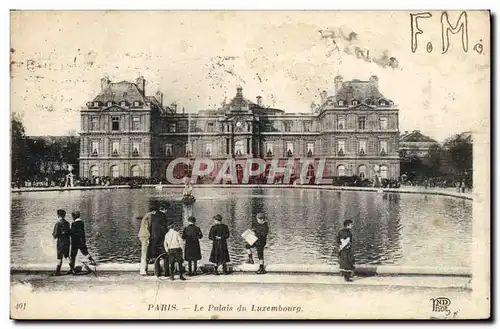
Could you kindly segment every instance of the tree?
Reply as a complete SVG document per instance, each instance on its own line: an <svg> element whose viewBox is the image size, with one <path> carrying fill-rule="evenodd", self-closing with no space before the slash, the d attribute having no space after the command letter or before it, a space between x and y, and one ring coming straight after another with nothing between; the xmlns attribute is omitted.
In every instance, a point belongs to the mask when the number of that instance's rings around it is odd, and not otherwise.
<svg viewBox="0 0 500 329"><path fill-rule="evenodd" d="M472 185L473 152L473 148L472 139L465 133L461 133L463 134L458 134L450 138L445 141L443 146L446 151L446 155L448 158L453 170L455 175L459 178L465 178L469 181L468 183Z"/></svg>
<svg viewBox="0 0 500 329"><path fill-rule="evenodd" d="M22 179L25 170L26 164L25 159L26 153L26 143L25 128L19 115L13 113L11 117L11 178L13 182Z"/></svg>

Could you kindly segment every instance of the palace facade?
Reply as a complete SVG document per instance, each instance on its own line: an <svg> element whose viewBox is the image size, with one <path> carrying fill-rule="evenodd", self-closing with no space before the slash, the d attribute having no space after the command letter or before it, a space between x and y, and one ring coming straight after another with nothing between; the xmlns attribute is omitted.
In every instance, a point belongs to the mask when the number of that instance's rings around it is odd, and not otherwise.
<svg viewBox="0 0 500 329"><path fill-rule="evenodd" d="M330 97L326 91L321 92L321 105L312 105L308 113L287 113L283 110L265 106L260 95L253 101L244 97L242 88L237 88L234 98L217 110L202 110L191 114L177 111L177 105L163 106L163 93L157 92L155 96L146 96L146 81L141 76L135 83L125 81L113 83L106 78L101 80L101 92L81 110L81 131L80 176L89 178L93 176L125 177L140 176L165 178L167 165L176 158L185 157L192 159L199 157L211 158L216 164L215 174L227 158L235 158L238 170L242 170L246 159L256 157L270 161L277 158L283 164L293 158L295 172L299 174L300 158L312 158L311 170L317 170L319 158L326 159L323 177L358 175L365 178L373 178L376 174L383 178L395 178L399 176L399 144L398 109L391 100L380 93L378 86L378 78L374 75L367 81L355 80L345 81L338 75L334 81L334 93ZM175 169L178 176L184 175L193 168L183 166Z"/></svg>

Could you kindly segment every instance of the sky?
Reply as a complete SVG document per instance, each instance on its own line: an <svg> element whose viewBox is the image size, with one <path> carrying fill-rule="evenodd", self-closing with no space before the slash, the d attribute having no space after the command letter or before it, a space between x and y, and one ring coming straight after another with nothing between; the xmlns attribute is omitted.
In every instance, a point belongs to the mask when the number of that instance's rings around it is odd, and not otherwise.
<svg viewBox="0 0 500 329"><path fill-rule="evenodd" d="M235 95L237 86L242 86L244 97L253 100L261 94L263 103L290 112L310 112L311 103L319 103L321 90L333 93L335 76L340 75L346 80L355 79L368 80L371 75L378 75L381 92L399 107L399 131L417 130L439 141L462 131L482 132L489 131L490 85L490 52L489 17L487 12L467 11L468 52L462 49L461 34L450 34L450 48L443 54L441 12L432 12L432 17L419 20L419 28L424 32L417 36L418 48L412 53L411 12L401 11L358 12L340 11L248 11L232 12L132 11L40 12L11 12L11 111L21 116L28 135L63 135L80 131L79 110L100 92L100 79L106 75L112 82L133 81L141 75L147 80L146 95L153 95L160 89L164 94L164 104L175 102L187 112L216 108ZM447 14L451 25L455 25L461 13L452 11ZM427 42L432 43L432 52L427 52Z"/></svg>

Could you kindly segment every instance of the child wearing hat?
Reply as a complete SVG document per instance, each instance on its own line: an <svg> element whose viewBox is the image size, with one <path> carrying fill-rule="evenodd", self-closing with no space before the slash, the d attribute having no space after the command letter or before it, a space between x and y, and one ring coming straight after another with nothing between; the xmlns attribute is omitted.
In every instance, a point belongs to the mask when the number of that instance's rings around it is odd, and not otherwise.
<svg viewBox="0 0 500 329"><path fill-rule="evenodd" d="M61 270L63 256L70 263L69 257L70 249L70 242L71 230L70 223L65 219L66 211L62 209L58 209L57 214L58 220L54 226L53 233L52 232L53 238L57 241L56 245L57 257L57 264L55 273L52 275L59 276L61 275L60 269Z"/></svg>
<svg viewBox="0 0 500 329"><path fill-rule="evenodd" d="M201 259L201 253L199 239L204 238L200 228L195 225L196 218L192 216L188 218L189 225L184 228L181 238L185 240L185 259L188 263L188 276L197 275L197 261Z"/></svg>
<svg viewBox="0 0 500 329"><path fill-rule="evenodd" d="M170 268L170 277L173 282L174 279L175 263L178 263L180 279L182 280L186 280L183 275L183 255L182 248L183 242L181 237L179 233L174 229L174 224L169 222L168 227L168 231L165 236L164 243L164 248L168 253L168 257Z"/></svg>
<svg viewBox="0 0 500 329"><path fill-rule="evenodd" d="M212 248L209 261L216 264L215 271L215 275L218 275L218 267L222 264L224 274L228 274L227 267L226 263L230 261L230 259L227 244L227 240L230 236L229 229L225 224L222 224L222 216L218 214L214 217L215 224L211 228L209 234L209 239L212 240Z"/></svg>
<svg viewBox="0 0 500 329"><path fill-rule="evenodd" d="M75 262L79 250L86 257L90 264L95 265L95 262L90 255L86 244L86 239L85 232L84 223L80 217L81 215L79 211L75 211L71 214L73 221L71 225L71 241L70 264L70 272L74 274L75 268ZM83 265L87 268L85 264Z"/></svg>
<svg viewBox="0 0 500 329"><path fill-rule="evenodd" d="M247 263L253 264L254 262L253 258L252 249L254 246L257 250L257 254L259 259L259 270L255 273L260 274L264 274L266 273L264 265L264 248L267 243L267 236L269 232L269 228L267 222L265 221L265 217L263 213L258 213L256 216L256 222L252 223L251 229L255 234L258 240L252 245L247 244L246 247L249 258Z"/></svg>

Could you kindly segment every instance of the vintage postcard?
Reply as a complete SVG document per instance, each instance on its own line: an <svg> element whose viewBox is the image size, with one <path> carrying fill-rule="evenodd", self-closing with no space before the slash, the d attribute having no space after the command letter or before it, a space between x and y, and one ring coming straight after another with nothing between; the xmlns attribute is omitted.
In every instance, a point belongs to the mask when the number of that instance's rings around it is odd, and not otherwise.
<svg viewBox="0 0 500 329"><path fill-rule="evenodd" d="M11 94L10 314L13 319L484 319L490 318L490 14L489 10L416 11L11 11L10 80Z"/></svg>

